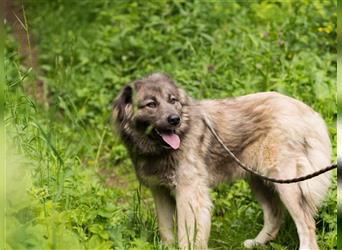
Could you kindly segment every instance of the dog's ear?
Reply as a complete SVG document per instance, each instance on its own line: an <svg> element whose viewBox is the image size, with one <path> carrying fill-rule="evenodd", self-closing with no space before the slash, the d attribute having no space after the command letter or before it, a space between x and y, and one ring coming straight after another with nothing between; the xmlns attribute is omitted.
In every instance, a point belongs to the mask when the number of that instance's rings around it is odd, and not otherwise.
<svg viewBox="0 0 342 250"><path fill-rule="evenodd" d="M127 105L132 104L133 94L133 90L132 86L128 85L127 85L123 87L116 99L114 100L113 105L113 118L118 121L120 121L120 122L124 120L126 113L125 109Z"/></svg>

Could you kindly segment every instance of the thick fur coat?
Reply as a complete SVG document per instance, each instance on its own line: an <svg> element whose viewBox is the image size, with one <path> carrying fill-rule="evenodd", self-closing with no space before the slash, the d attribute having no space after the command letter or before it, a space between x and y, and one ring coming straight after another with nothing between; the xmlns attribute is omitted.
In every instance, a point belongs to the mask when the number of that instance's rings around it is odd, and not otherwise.
<svg viewBox="0 0 342 250"><path fill-rule="evenodd" d="M275 238L280 228L284 207L288 210L296 225L300 241L300 249L318 250L315 235L314 213L326 194L330 183L330 174L326 173L310 180L292 184L276 184L265 182L248 174L237 165L217 142L201 119L203 115L209 117L215 129L224 142L242 162L268 176L281 179L298 177L315 171L330 164L331 146L326 126L321 116L302 102L274 92L260 93L229 99L196 101L191 98L166 75L155 73L124 87L114 102L113 114L117 130L126 146L132 159L138 179L151 190L154 198L161 238L167 244L174 244L173 226L176 220L178 244L181 249L186 249L190 246L196 249L206 249L210 232L212 204L209 195L209 189L220 183L244 177L249 183L256 198L261 205L264 213L264 227L254 239L247 239L243 245L250 248L260 244L264 244Z"/></svg>

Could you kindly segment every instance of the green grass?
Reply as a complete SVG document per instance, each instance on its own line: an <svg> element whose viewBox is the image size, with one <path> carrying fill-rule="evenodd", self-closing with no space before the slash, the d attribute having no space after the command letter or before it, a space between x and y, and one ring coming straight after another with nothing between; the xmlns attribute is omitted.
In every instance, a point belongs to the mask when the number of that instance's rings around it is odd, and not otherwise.
<svg viewBox="0 0 342 250"><path fill-rule="evenodd" d="M335 1L289 1L282 3L273 3L268 1L213 3L201 1L161 1L157 2L105 1L41 1L27 0L25 6L29 27L39 48L39 61L44 73L44 80L50 91L50 107L47 111L23 93L23 86L30 83L30 73L22 66L15 41L6 26L7 38L5 42L6 98L6 123L8 139L7 198L7 249L164 249L160 242L150 192L137 182L125 149L113 132L110 122L111 102L123 85L130 81L155 71L167 72L195 98L217 98L235 96L262 91L277 91L300 99L321 113L328 125L335 152L336 148L336 106L335 102L336 58L336 22ZM215 204L209 247L213 249L243 249L242 241L255 236L262 226L262 211L251 195L246 183L242 181L233 184L220 186L211 192ZM317 217L317 236L321 249L336 249L336 184L335 181ZM295 249L298 245L296 230L291 219L287 217L279 235L273 243L261 249Z"/></svg>

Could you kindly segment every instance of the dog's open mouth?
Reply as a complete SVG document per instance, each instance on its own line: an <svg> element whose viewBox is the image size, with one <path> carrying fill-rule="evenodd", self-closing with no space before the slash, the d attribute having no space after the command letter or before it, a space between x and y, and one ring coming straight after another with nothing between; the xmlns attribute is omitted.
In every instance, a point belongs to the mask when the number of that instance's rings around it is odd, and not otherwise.
<svg viewBox="0 0 342 250"><path fill-rule="evenodd" d="M159 137L170 147L176 150L177 149L180 147L180 137L176 134L174 130L160 130L154 129L154 130Z"/></svg>

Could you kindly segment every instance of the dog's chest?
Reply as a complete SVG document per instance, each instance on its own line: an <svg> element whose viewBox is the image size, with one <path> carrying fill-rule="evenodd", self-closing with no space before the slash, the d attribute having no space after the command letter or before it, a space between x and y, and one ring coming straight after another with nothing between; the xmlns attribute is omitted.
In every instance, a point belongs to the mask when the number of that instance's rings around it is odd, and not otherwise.
<svg viewBox="0 0 342 250"><path fill-rule="evenodd" d="M175 157L169 156L161 156L159 157L144 157L138 158L135 166L137 175L140 181L145 185L150 187L159 186L164 186L169 188L174 189L176 185L176 172L175 174L176 169L177 161Z"/></svg>

